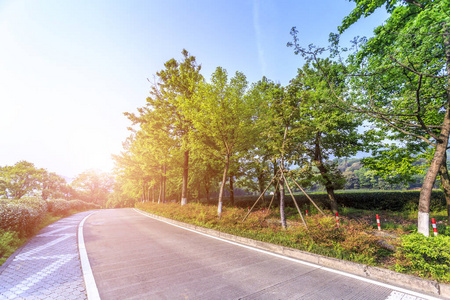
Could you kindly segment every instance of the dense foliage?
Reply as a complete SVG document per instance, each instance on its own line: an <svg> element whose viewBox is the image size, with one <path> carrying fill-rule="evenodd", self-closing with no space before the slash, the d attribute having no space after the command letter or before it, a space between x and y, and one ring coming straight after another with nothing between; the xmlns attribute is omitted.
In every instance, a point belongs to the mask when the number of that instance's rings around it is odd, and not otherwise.
<svg viewBox="0 0 450 300"><path fill-rule="evenodd" d="M175 199L183 204L195 198L210 198L211 192L219 191L218 210L219 217L226 183L233 203L235 186L261 193L267 188L277 194L283 224L285 186L288 192L294 179L306 188L326 190L332 211L338 211L335 190L343 188L388 189L421 188L418 213L419 231L427 236L431 194L438 177L445 192L450 222L450 178L448 174L446 153L450 131L449 83L450 63L450 25L447 12L449 8L449 1L365 0L354 0L356 7L343 21L338 31L342 33L363 17L370 15L378 8L385 7L389 15L385 23L376 28L372 38L354 39L352 48L340 48L338 34L331 34L329 47L304 46L295 28L291 31L296 54L302 54L306 59L305 65L299 69L297 76L284 87L264 77L250 86L240 71L229 81L225 69L218 67L208 82L200 73L195 58L183 50L184 61L168 60L164 69L156 73L157 80L153 85L146 106L138 109L139 114L125 113L133 123L132 134L124 145L124 152L116 157L118 180L117 192L125 199L138 199L162 202ZM359 151L369 151L373 155L361 161L364 166L349 166L339 168L337 159L351 157ZM371 128L362 128L367 123Z"/></svg>
<svg viewBox="0 0 450 300"><path fill-rule="evenodd" d="M70 213L70 211L79 211L100 208L99 206L91 203L84 202L80 200L72 200L68 201L64 199L46 200L36 197L32 198L29 197L25 198L13 200L0 199L0 229L17 232L20 235L25 236L33 232L36 225L40 223L47 213L53 213L58 215L62 215Z"/></svg>
<svg viewBox="0 0 450 300"><path fill-rule="evenodd" d="M23 197L20 199L0 199L0 265L19 247L31 236L44 226L61 217L64 217L72 213L100 208L97 204L89 203L79 200L72 200L68 201L64 199L44 200L39 197Z"/></svg>
<svg viewBox="0 0 450 300"><path fill-rule="evenodd" d="M430 278L445 282L450 282L450 236L439 235L436 237L427 237L417 234L412 234L402 237L402 241L401 246L396 254L397 262L394 269L399 272L405 272L423 277Z"/></svg>
<svg viewBox="0 0 450 300"><path fill-rule="evenodd" d="M80 199L86 202L91 202L104 207L111 194L114 183L114 179L110 174L104 173L94 170L90 170L80 173L69 185L65 178L47 170L42 168L36 168L33 163L25 161L21 161L12 166L8 166L0 167L0 199L20 199L24 197L39 197L44 200L64 199L68 200L75 199Z"/></svg>

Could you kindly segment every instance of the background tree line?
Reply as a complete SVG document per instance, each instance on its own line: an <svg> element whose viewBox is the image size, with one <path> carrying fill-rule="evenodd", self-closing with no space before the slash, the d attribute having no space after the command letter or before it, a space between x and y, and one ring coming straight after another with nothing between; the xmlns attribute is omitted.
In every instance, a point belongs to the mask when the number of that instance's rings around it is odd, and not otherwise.
<svg viewBox="0 0 450 300"><path fill-rule="evenodd" d="M111 175L93 170L86 171L80 174L69 184L64 177L48 171L43 168L38 168L32 163L25 161L21 161L12 166L6 166L0 167L0 198L9 199L20 199L24 197L38 197L44 200L57 199L62 199L69 200L78 199L87 202L105 206L113 187L114 179Z"/></svg>

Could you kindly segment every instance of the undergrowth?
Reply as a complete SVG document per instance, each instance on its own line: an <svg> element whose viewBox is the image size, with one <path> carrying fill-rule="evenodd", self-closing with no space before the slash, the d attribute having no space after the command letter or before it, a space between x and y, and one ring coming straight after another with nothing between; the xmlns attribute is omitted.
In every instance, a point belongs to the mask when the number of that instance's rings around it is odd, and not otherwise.
<svg viewBox="0 0 450 300"><path fill-rule="evenodd" d="M138 203L136 207L155 214L192 224L262 241L328 256L376 266L377 262L387 254L378 243L376 237L366 233L370 228L366 224L352 220L342 220L338 227L334 217L324 217L316 215L305 218L308 228L307 230L298 218L290 217L288 229L282 230L277 218L279 214L276 210L252 212L244 222L242 220L248 209L225 207L220 220L217 216L216 207L193 203L182 206L174 203L157 204L153 203Z"/></svg>
<svg viewBox="0 0 450 300"><path fill-rule="evenodd" d="M100 207L97 205L79 200L72 200L68 201L61 199L49 200L45 201L37 197L30 197L18 200L4 199L0 199L0 266L6 261L8 257L35 235L43 228L60 219L75 213Z"/></svg>

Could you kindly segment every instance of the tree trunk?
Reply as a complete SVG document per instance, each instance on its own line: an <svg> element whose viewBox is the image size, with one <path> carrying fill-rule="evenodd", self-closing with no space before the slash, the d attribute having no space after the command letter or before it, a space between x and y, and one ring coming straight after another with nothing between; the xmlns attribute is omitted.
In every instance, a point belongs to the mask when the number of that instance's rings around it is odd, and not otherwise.
<svg viewBox="0 0 450 300"><path fill-rule="evenodd" d="M280 203L280 207L281 225L283 229L285 229L287 228L287 224L285 214L285 198L284 181L282 177L279 180L279 187Z"/></svg>
<svg viewBox="0 0 450 300"><path fill-rule="evenodd" d="M327 169L322 160L320 144L321 132L317 132L316 134L315 147L314 159L317 167L322 176L325 180L325 185L330 202L330 207L332 211L334 214L338 212L338 207L335 195L334 190L333 182L330 180L329 173Z"/></svg>
<svg viewBox="0 0 450 300"><path fill-rule="evenodd" d="M446 201L447 209L447 225L450 225L450 178L448 173L447 162L447 156L445 153L444 158L439 170L439 174L445 197Z"/></svg>
<svg viewBox="0 0 450 300"><path fill-rule="evenodd" d="M207 184L205 187L206 196L206 200L209 205L210 200L209 187Z"/></svg>
<svg viewBox="0 0 450 300"><path fill-rule="evenodd" d="M232 174L229 178L230 197L230 203L233 207L234 203L234 179L233 181L234 176Z"/></svg>
<svg viewBox="0 0 450 300"><path fill-rule="evenodd" d="M258 178L257 176L258 184L258 188L260 196L264 191L266 186L266 183L264 179L265 179L265 174L262 170L259 174ZM276 182L274 185L275 189L276 187Z"/></svg>
<svg viewBox="0 0 450 300"><path fill-rule="evenodd" d="M229 160L230 156L228 153L226 156L226 160L224 169L223 178L221 184L219 193L218 206L218 215L219 219L221 217L223 202L223 198L224 190L227 178L227 176L229 165Z"/></svg>
<svg viewBox="0 0 450 300"><path fill-rule="evenodd" d="M418 232L426 236L429 236L429 212L431 195L434 184L441 165L443 163L444 157L446 153L448 142L450 130L450 111L448 107L447 109L439 138L432 161L424 179L420 194L419 202L418 223Z"/></svg>
<svg viewBox="0 0 450 300"><path fill-rule="evenodd" d="M278 184L275 180L274 183L274 188L276 192L276 197L277 201L281 203L281 198L280 191L279 187L277 190L277 184ZM278 172L278 166L275 160L274 159L273 164L274 168L273 175L276 176Z"/></svg>
<svg viewBox="0 0 450 300"><path fill-rule="evenodd" d="M187 194L188 180L189 160L189 150L186 150L184 153L184 158L183 173L182 186L181 205L183 205L187 204Z"/></svg>
<svg viewBox="0 0 450 300"><path fill-rule="evenodd" d="M163 184L163 179L161 175L160 187L158 199L158 204L161 203L162 196Z"/></svg>
<svg viewBox="0 0 450 300"><path fill-rule="evenodd" d="M327 193L330 200L330 206L333 213L334 214L338 212L338 207L333 187L329 188L330 187L326 187Z"/></svg>
<svg viewBox="0 0 450 300"><path fill-rule="evenodd" d="M155 201L155 188L156 187L152 186L152 200L153 204Z"/></svg>
<svg viewBox="0 0 450 300"><path fill-rule="evenodd" d="M161 200L164 204L166 199L165 194L166 184L166 166L165 163L163 167L162 184L162 195Z"/></svg>

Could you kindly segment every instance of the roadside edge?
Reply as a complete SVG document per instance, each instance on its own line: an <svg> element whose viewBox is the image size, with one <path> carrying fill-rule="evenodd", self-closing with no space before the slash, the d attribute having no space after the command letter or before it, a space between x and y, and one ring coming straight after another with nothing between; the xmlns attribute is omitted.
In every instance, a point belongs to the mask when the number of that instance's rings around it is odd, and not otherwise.
<svg viewBox="0 0 450 300"><path fill-rule="evenodd" d="M96 283L93 274L90 264L85 245L84 240L84 232L83 234L84 223L88 217L95 213L94 212L84 217L78 226L78 246L80 259L81 263L83 278L86 286L87 298L90 300L100 300L100 298Z"/></svg>
<svg viewBox="0 0 450 300"><path fill-rule="evenodd" d="M438 296L450 299L450 285L437 282L438 281L428 280L405 274L399 273L389 270L324 256L282 246L225 233L212 229L202 227L174 220L149 213L133 207L136 212L167 223L216 238L269 252L286 257L306 262L315 265L319 268L334 272L338 272L346 276L352 277L357 276L360 280L373 282L378 284L382 283L389 284L398 289L405 288L411 289L411 291L421 292ZM428 299L433 299L426 295L416 295L420 297L427 296Z"/></svg>

